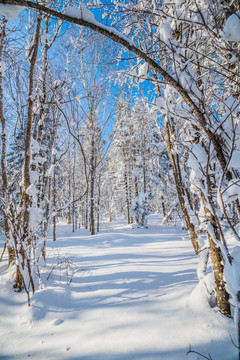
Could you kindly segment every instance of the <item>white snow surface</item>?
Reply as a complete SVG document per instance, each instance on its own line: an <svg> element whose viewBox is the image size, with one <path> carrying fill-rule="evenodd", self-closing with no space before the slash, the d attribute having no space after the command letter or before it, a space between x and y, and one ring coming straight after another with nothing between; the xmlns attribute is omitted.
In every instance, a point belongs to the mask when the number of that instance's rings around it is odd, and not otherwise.
<svg viewBox="0 0 240 360"><path fill-rule="evenodd" d="M221 34L223 39L229 41L239 42L240 40L240 11L238 11L236 12L228 18L224 27L222 34Z"/></svg>
<svg viewBox="0 0 240 360"><path fill-rule="evenodd" d="M139 65L138 70L138 74L141 78L142 76L142 80L140 77L139 81L141 82L144 81L144 78L148 77L148 65L145 61L144 63Z"/></svg>
<svg viewBox="0 0 240 360"><path fill-rule="evenodd" d="M111 223L103 223L101 232L95 236L90 236L86 230L78 230L74 233L71 232L71 225L57 224L57 241L53 242L49 235L46 273L43 278L44 288L37 291L33 297L31 307L27 308L27 301L25 293L14 293L7 269L7 257L0 264L0 336L1 359L11 359L106 360L160 360L168 360L199 359L196 354L185 355L189 347L206 355L211 354L213 360L236 360L236 350L230 341L230 335L234 337L234 328L232 320L222 317L215 308L211 309L206 301L203 285L196 287L198 282L196 272L198 258L194 255L190 241L186 239L186 232L179 227L160 225L161 219L156 215L150 215L149 229L131 229L123 220ZM46 275L53 270L48 281Z"/></svg>
<svg viewBox="0 0 240 360"><path fill-rule="evenodd" d="M114 34L123 39L129 43L129 45L134 45L134 42L126 37L125 35L119 32L119 31L112 27L107 26L97 21L94 16L93 12L87 8L84 4L80 3L78 7L67 6L65 10L65 15L75 18L81 19L87 22L91 23L104 29L113 34Z"/></svg>
<svg viewBox="0 0 240 360"><path fill-rule="evenodd" d="M230 168L240 169L240 150L238 147L235 151L234 149L229 165L229 169Z"/></svg>
<svg viewBox="0 0 240 360"><path fill-rule="evenodd" d="M0 4L0 14L4 16L7 20L11 20L18 16L22 10L23 11L25 8L26 7L16 5Z"/></svg>
<svg viewBox="0 0 240 360"><path fill-rule="evenodd" d="M78 7L67 6L66 11L65 9L65 14L69 16L82 19L89 22L93 22L95 21L94 14L89 10L87 8L84 4L80 3Z"/></svg>
<svg viewBox="0 0 240 360"><path fill-rule="evenodd" d="M168 44L170 39L171 39L171 36L172 32L170 24L167 21L166 23L160 24L158 29L160 37L161 40L167 44Z"/></svg>

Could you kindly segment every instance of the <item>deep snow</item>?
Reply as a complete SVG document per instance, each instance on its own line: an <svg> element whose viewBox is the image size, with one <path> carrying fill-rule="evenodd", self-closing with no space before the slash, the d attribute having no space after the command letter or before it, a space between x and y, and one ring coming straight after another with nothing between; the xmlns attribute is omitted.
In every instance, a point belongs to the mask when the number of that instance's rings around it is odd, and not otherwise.
<svg viewBox="0 0 240 360"><path fill-rule="evenodd" d="M142 360L164 360L201 359L196 354L185 355L189 346L205 355L210 353L213 360L236 360L236 350L231 342L230 335L234 337L234 330L232 321L223 317L214 309L208 308L204 302L200 303L203 294L190 296L197 283L196 269L197 259L187 238L182 238L187 234L178 227L160 225L161 221L158 216L152 215L149 222L149 229L132 229L121 221L103 224L101 233L91 237L85 229L71 233L71 225L58 225L58 239L56 243L49 241L46 273L43 280L45 288L37 291L32 299L32 305L28 309L26 295L22 293L14 293L6 269L6 258L0 265L0 350L0 360L7 359L102 360L127 360L131 359ZM52 276L46 280L50 271Z"/></svg>

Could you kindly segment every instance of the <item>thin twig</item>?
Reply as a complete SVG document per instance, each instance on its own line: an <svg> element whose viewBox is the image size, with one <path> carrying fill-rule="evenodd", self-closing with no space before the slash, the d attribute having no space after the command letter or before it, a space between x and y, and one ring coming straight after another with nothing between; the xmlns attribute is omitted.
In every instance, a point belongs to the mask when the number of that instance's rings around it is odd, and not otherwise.
<svg viewBox="0 0 240 360"><path fill-rule="evenodd" d="M200 353L191 349L191 345L189 345L189 349L187 353L185 354L187 355L191 353L193 353L198 355L205 359L209 360L213 360L210 354L208 354L208 357L207 357Z"/></svg>
<svg viewBox="0 0 240 360"><path fill-rule="evenodd" d="M1 263L6 249L7 244L7 240L4 244L4 246L0 259L0 261Z"/></svg>
<svg viewBox="0 0 240 360"><path fill-rule="evenodd" d="M240 346L237 346L234 342L231 335L230 336L231 341L233 345L233 346L239 350L240 350Z"/></svg>

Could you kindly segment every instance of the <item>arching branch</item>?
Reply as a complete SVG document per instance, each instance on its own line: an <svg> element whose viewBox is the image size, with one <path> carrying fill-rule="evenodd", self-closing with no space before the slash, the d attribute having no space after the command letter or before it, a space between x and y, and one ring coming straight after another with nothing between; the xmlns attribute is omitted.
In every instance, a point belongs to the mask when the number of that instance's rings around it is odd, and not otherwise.
<svg viewBox="0 0 240 360"><path fill-rule="evenodd" d="M15 5L22 6L37 10L41 12L71 23L91 29L109 38L115 42L122 45L124 47L146 62L150 68L154 69L157 74L163 77L163 79L177 91L189 107L200 126L208 137L210 138L215 149L218 160L224 172L226 169L227 163L218 136L208 128L205 116L198 106L189 95L188 93L177 80L176 80L154 60L147 54L136 46L131 40L129 40L123 35L115 29L104 25L96 21L91 22L80 18L76 18L50 8L38 3L27 0L0 0L0 4ZM229 172L226 177L230 180L231 176Z"/></svg>

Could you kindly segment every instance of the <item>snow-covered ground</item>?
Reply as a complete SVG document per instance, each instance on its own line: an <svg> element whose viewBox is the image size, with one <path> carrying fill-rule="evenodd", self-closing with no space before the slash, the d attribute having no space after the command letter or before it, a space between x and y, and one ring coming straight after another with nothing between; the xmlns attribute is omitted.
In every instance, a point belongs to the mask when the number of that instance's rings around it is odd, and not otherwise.
<svg viewBox="0 0 240 360"><path fill-rule="evenodd" d="M199 305L195 297L189 296L197 283L196 269L197 259L194 255L190 242L181 238L187 234L178 227L170 226L161 226L159 216L151 216L149 229L132 229L121 221L103 224L101 233L91 237L86 230L79 230L72 234L70 225L58 225L58 242L49 242L48 248L47 273L52 272L49 280L44 279L45 288L37 291L32 299L32 306L28 309L26 294L13 292L6 273L6 259L0 265L0 360L7 359L102 360L156 359L163 360L202 359L195 354L185 355L191 343L192 349L206 355L210 354L213 360L236 360L236 350L231 342L230 335L234 337L234 330L232 321L223 317L214 309Z"/></svg>

